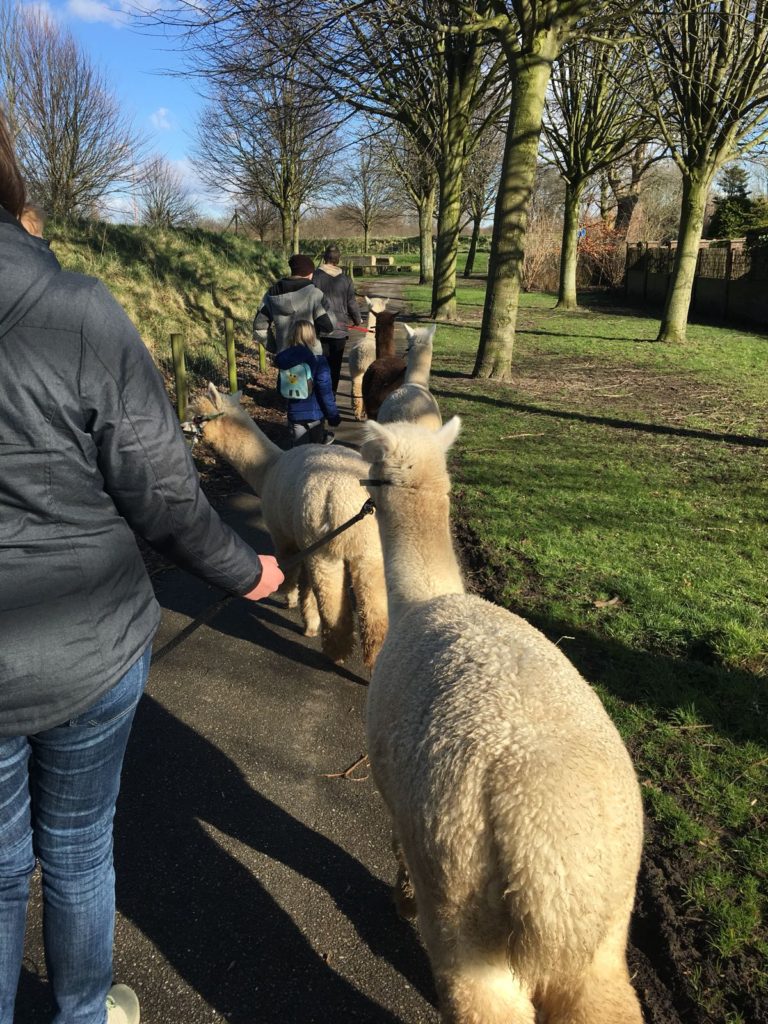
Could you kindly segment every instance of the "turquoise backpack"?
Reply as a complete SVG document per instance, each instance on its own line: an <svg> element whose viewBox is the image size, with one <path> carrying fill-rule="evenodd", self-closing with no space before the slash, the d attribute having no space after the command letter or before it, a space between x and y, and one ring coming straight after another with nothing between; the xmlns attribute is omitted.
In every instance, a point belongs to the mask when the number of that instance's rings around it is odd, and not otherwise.
<svg viewBox="0 0 768 1024"><path fill-rule="evenodd" d="M305 363L301 363L286 369L280 369L279 374L279 385L281 394L288 399L307 399L313 392L313 382L311 368Z"/></svg>

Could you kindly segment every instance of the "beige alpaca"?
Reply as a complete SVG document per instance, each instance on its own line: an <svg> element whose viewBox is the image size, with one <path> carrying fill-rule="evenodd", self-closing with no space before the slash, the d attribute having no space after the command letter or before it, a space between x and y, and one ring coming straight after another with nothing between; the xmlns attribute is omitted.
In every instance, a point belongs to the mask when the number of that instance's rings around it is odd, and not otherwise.
<svg viewBox="0 0 768 1024"><path fill-rule="evenodd" d="M239 404L239 395L223 395L211 384L207 396L195 402L194 412L206 415L221 413L203 426L204 437L219 454L235 468L262 500L263 517L280 561L306 547L359 512L368 495L359 480L369 472L359 453L346 448L306 444L284 452L269 440ZM287 575L281 591L288 595L289 604L294 604L298 586L306 635L316 635L320 630L323 651L332 661L341 662L351 653L355 640L350 581L355 595L364 664L372 667L387 629L386 599L381 548L374 517L367 516L304 561L306 576L297 568Z"/></svg>
<svg viewBox="0 0 768 1024"><path fill-rule="evenodd" d="M430 430L438 430L443 423L437 401L429 390L429 384L433 347L433 340L437 325L433 324L413 330L409 325L404 324L408 342L406 358L407 364L404 384L385 398L380 407L376 418L379 423L402 421L409 421Z"/></svg>
<svg viewBox="0 0 768 1024"><path fill-rule="evenodd" d="M348 350L348 363L351 381L351 392L353 413L355 420L362 421L366 418L362 395L362 381L365 371L376 357L375 338L375 326L377 313L384 311L387 305L387 300L383 298L371 298L364 296L368 308L367 333L361 334L359 338L354 340Z"/></svg>
<svg viewBox="0 0 768 1024"><path fill-rule="evenodd" d="M399 884L404 904L416 902L420 929L434 972L444 1022L459 1024L643 1024L639 1004L628 977L625 949L641 849L643 823L638 783L626 749L596 694L555 645L520 617L464 591L449 527L449 487L444 455L459 432L457 417L434 433L409 424L369 424L362 454L371 464L371 479L389 482L369 487L376 500L385 564L391 626L373 672L367 707L368 749L375 781L389 808L402 854Z"/></svg>

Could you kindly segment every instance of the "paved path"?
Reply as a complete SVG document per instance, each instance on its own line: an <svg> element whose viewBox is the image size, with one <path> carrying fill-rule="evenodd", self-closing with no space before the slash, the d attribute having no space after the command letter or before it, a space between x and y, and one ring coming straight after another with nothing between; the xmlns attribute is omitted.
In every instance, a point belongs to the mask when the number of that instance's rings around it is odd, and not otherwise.
<svg viewBox="0 0 768 1024"><path fill-rule="evenodd" d="M240 1024L340 1024L344 1022L436 1024L428 963L413 929L395 916L389 892L394 873L386 814L365 768L351 779L327 777L352 765L365 751L363 716L367 674L359 661L336 671L320 654L318 640L303 638L297 615L270 601L258 605L236 601L153 667L129 745L116 824L117 922L115 976L139 991L145 1024L201 1024L220 1020ZM184 572L175 569L156 577L157 594L164 611L156 651L220 594ZM18 1024L50 1021L41 942L39 888L35 886L17 1018ZM270 550L256 497L244 491L230 498L223 516L260 551ZM348 417L348 380L342 380L340 405ZM358 427L350 421L345 427L351 441Z"/></svg>

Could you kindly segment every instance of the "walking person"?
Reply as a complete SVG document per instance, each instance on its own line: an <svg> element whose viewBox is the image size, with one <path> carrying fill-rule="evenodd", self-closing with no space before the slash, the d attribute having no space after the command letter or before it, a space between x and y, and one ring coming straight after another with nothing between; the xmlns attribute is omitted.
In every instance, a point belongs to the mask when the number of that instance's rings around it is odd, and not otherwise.
<svg viewBox="0 0 768 1024"><path fill-rule="evenodd" d="M330 246L324 251L323 262L314 272L312 279L316 287L323 293L335 330L330 336L320 331L320 338L324 353L327 357L331 373L333 393L337 393L345 344L348 339L348 324L359 326L361 322L361 315L355 294L354 282L340 269L341 254L337 246Z"/></svg>
<svg viewBox="0 0 768 1024"><path fill-rule="evenodd" d="M278 353L290 344L295 323L300 320L306 320L313 324L318 336L332 334L335 326L328 312L322 292L311 283L315 267L311 258L303 254L293 254L288 261L291 272L290 276L282 278L270 287L262 300L254 321L253 338L272 353Z"/></svg>
<svg viewBox="0 0 768 1024"><path fill-rule="evenodd" d="M288 347L279 352L274 360L279 372L278 386L287 402L287 415L292 428L293 444L317 443L330 444L334 439L334 434L325 429L325 419L332 426L338 426L341 420L332 390L330 370L313 326L309 321L297 321Z"/></svg>
<svg viewBox="0 0 768 1024"><path fill-rule="evenodd" d="M112 953L115 913L112 825L125 746L149 670L151 645L161 614L133 533L204 580L254 601L269 595L283 579L274 557L258 555L223 523L202 494L196 472L160 376L132 323L104 286L92 278L63 271L46 242L28 233L19 222L25 207L25 190L4 119L0 116L0 446L0 1024L11 1024L22 960L30 878L37 858L42 874L44 944L57 1024L139 1024L137 995L125 985L112 986Z"/></svg>

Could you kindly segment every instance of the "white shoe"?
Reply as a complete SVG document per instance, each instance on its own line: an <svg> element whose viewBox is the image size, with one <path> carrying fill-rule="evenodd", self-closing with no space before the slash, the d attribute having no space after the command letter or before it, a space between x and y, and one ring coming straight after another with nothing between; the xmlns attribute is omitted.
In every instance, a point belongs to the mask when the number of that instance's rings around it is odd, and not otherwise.
<svg viewBox="0 0 768 1024"><path fill-rule="evenodd" d="M138 998L133 990L126 985L120 984L111 987L108 993L106 1002L107 1008L107 1024L140 1024L140 1008Z"/></svg>

